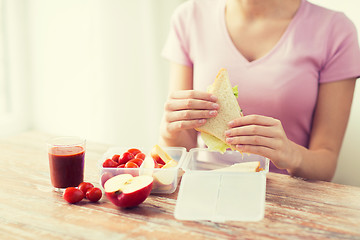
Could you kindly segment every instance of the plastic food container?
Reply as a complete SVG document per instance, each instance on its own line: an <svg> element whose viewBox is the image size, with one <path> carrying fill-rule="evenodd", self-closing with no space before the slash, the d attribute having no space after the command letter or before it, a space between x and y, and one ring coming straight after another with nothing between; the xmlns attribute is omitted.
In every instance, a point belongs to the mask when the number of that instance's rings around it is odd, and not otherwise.
<svg viewBox="0 0 360 240"><path fill-rule="evenodd" d="M134 176L145 175L150 175L154 177L153 187L151 193L163 193L168 194L173 193L176 189L178 185L179 180L182 174L180 167L185 159L187 152L185 148L179 147L163 147L164 151L174 159L178 163L176 167L166 168L167 169L155 168L105 168L101 165L107 158L111 158L115 153L120 155L125 152L131 148L117 147L112 147L106 151L98 163L100 171L100 185L104 187L105 182L112 177L121 174L130 174ZM137 149L141 150L145 154L150 156L150 150L146 151L140 148Z"/></svg>
<svg viewBox="0 0 360 240"><path fill-rule="evenodd" d="M264 216L266 185L266 175L269 169L269 159L258 155L250 154L242 154L236 151L228 151L223 154L205 149L196 148L190 150L183 166L185 173L182 177L174 215L178 220L207 220L215 222L236 221L260 221ZM230 166L236 163L250 161L260 161L260 166L263 170L259 172L237 172L213 171L213 170Z"/></svg>

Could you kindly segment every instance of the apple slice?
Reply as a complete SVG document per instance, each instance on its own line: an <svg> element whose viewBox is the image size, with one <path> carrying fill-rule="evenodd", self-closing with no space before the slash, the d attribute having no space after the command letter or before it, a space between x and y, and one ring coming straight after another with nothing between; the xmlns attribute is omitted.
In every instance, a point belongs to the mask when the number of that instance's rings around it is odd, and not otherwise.
<svg viewBox="0 0 360 240"><path fill-rule="evenodd" d="M155 182L156 182L156 186L161 185L168 185L173 183L174 182L177 175L178 169L171 170L170 167L176 167L177 163L177 162L173 160L171 161L170 161L162 167L163 168L157 171L153 174Z"/></svg>
<svg viewBox="0 0 360 240"><path fill-rule="evenodd" d="M178 166L177 165L177 162L174 160L172 159L166 163L162 168L163 169L174 167Z"/></svg>
<svg viewBox="0 0 360 240"><path fill-rule="evenodd" d="M166 171L160 170L156 172L155 171L154 176L153 174L157 186L160 185L168 185L173 183L176 177L176 175L177 171L165 170Z"/></svg>
<svg viewBox="0 0 360 240"><path fill-rule="evenodd" d="M155 172L153 176L154 176L156 184L156 186L167 185L172 184L174 181L175 180L177 171L169 169L176 167L178 163L173 159L170 159L161 169L161 170Z"/></svg>
<svg viewBox="0 0 360 240"><path fill-rule="evenodd" d="M158 164L152 157L148 156L146 156L143 162L139 168L139 175L145 175L152 176L154 168L158 168Z"/></svg>
<svg viewBox="0 0 360 240"><path fill-rule="evenodd" d="M169 161L173 159L158 145L155 145L152 149L151 153L150 154L153 159L159 164L162 164L164 165Z"/></svg>
<svg viewBox="0 0 360 240"><path fill-rule="evenodd" d="M145 199L149 196L152 189L153 183L153 177L145 175L133 177L131 174L121 174L107 180L104 185L105 194L110 201L115 205L121 207L126 208L138 206L140 204L145 201Z"/></svg>
<svg viewBox="0 0 360 240"><path fill-rule="evenodd" d="M158 164L152 157L146 156L143 162L140 167L140 168L144 168L149 169L158 168L158 166L157 168Z"/></svg>

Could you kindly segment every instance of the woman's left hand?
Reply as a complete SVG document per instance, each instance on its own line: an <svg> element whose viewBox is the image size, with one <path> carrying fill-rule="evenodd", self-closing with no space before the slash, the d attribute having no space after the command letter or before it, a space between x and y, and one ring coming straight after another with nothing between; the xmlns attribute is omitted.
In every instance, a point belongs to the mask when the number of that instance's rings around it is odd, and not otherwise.
<svg viewBox="0 0 360 240"><path fill-rule="evenodd" d="M289 169L293 168L295 164L294 159L295 144L287 138L281 123L280 120L269 117L258 115L248 115L229 122L230 129L225 132L227 142L236 146L238 150L245 152L261 155L268 158L280 169Z"/></svg>

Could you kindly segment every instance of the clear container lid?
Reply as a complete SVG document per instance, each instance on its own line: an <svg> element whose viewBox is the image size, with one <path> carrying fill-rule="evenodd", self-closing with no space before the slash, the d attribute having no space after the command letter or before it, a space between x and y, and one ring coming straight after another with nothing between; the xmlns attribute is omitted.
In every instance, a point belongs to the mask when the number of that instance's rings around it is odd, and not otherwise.
<svg viewBox="0 0 360 240"><path fill-rule="evenodd" d="M212 152L206 149L192 149L189 153L188 157L183 166L185 173L182 178L174 214L176 219L183 220L207 220L215 222L236 221L260 221L264 216L266 185L266 175L269 165L269 159L263 157L258 155L248 154L243 155L238 152L229 151L223 154ZM259 172L233 172L211 171L220 167L227 166L240 162L246 162L249 161L260 161L260 166L263 170Z"/></svg>

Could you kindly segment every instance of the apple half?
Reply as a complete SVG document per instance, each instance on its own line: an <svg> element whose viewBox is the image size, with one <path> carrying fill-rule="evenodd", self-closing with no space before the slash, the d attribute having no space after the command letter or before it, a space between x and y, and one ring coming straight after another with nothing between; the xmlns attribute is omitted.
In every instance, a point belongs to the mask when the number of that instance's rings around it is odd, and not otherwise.
<svg viewBox="0 0 360 240"><path fill-rule="evenodd" d="M153 183L153 177L145 175L133 177L131 174L121 174L107 180L104 185L105 194L110 201L115 205L124 208L128 208L137 206L146 200L146 199L150 194L152 189Z"/></svg>

